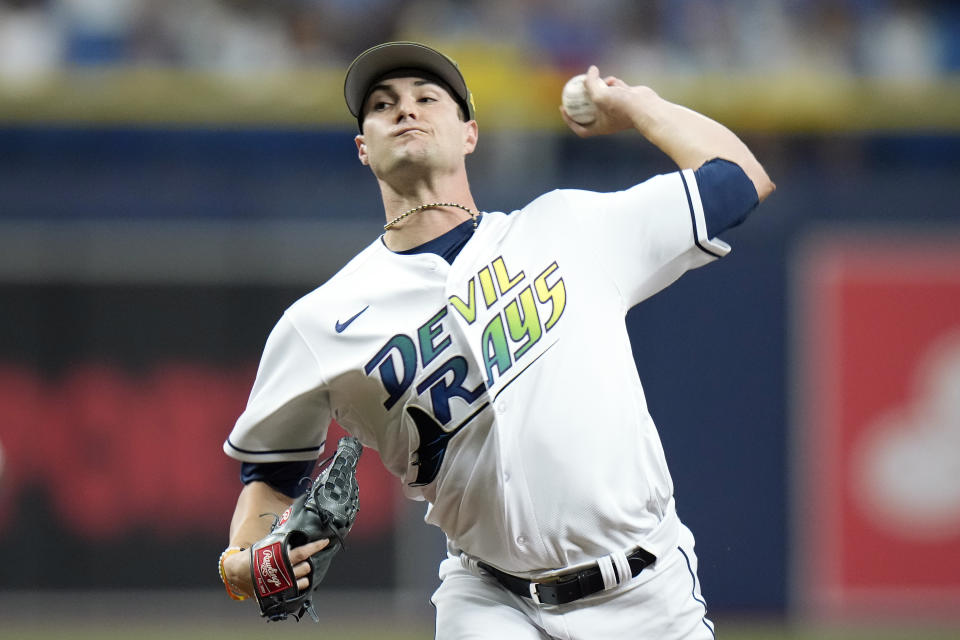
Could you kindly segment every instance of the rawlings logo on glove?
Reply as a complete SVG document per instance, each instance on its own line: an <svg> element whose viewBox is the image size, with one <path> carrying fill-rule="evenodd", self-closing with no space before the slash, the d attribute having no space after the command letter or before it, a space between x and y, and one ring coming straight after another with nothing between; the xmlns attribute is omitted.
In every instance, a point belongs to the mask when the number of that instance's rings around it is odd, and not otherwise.
<svg viewBox="0 0 960 640"><path fill-rule="evenodd" d="M294 502L275 523L270 533L251 547L251 571L255 594L260 608L261 615L271 621L282 620L292 616L299 620L306 612L316 621L320 621L312 605L312 595L326 574L334 555L342 549L344 539L352 527L358 512L359 490L356 478L356 469L363 447L354 437L343 437L330 463L317 478L309 491ZM309 588L302 592L298 590L288 550L322 539L329 539L330 543L322 550L309 557L311 568Z"/></svg>
<svg viewBox="0 0 960 640"><path fill-rule="evenodd" d="M282 557L283 550L281 542L275 542L268 547L256 549L254 553L254 561L256 565L254 573L258 580L255 585L259 594L264 596L273 594L293 586L293 581L283 565L276 565L275 557Z"/></svg>

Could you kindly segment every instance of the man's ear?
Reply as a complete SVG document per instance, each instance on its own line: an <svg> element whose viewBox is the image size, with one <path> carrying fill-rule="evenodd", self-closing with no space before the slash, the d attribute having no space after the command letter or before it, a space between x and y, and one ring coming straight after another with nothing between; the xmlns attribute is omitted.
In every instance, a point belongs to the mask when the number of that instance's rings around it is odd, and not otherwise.
<svg viewBox="0 0 960 640"><path fill-rule="evenodd" d="M476 120L470 120L464 124L464 151L465 155L472 153L476 147L478 139L478 126Z"/></svg>
<svg viewBox="0 0 960 640"><path fill-rule="evenodd" d="M359 133L355 138L355 143L357 147L358 153L358 157L360 161L364 166L368 166L369 162L363 135Z"/></svg>

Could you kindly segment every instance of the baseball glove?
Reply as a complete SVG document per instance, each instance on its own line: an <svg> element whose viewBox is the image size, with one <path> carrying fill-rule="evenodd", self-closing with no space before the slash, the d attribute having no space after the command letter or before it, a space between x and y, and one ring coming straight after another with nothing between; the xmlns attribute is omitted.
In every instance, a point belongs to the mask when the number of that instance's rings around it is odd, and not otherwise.
<svg viewBox="0 0 960 640"><path fill-rule="evenodd" d="M330 463L320 474L306 493L298 498L275 522L270 533L251 547L251 571L254 589L262 616L271 621L280 621L292 615L299 621L306 612L316 621L320 621L312 605L312 594L325 576L333 558L343 547L344 539L352 527L358 512L359 491L356 476L357 465L363 446L354 437L344 437L339 441L338 448ZM312 569L309 588L302 592L298 590L292 566L288 554L290 549L321 539L329 539L331 543L308 559Z"/></svg>

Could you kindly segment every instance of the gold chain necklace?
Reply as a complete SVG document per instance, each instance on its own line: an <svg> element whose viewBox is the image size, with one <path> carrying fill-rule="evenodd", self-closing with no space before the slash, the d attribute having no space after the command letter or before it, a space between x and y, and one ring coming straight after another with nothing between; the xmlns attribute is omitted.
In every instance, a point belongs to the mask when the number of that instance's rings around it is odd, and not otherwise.
<svg viewBox="0 0 960 640"><path fill-rule="evenodd" d="M478 217L479 212L462 205L455 203L429 203L417 206L405 212L386 224L383 228L385 232L402 220L411 215L418 212L429 208L448 207L453 207L461 209L470 214L473 224L473 228L476 229L478 224Z"/></svg>

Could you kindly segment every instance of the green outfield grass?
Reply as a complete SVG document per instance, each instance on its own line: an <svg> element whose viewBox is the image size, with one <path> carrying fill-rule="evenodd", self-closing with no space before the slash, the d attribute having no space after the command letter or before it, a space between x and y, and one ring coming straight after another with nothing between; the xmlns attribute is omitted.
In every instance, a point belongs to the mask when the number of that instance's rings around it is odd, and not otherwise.
<svg viewBox="0 0 960 640"><path fill-rule="evenodd" d="M99 622L73 623L68 625L33 621L5 625L0 636L10 640L172 640L260 640L266 637L301 638L335 638L339 640L408 640L432 638L432 628L410 625L406 628L343 623L315 625L311 622L275 624L269 627L258 621L254 624L238 626L204 622L189 624L182 622L160 625L154 623L138 625L126 619L111 623ZM863 628L844 630L790 630L780 625L748 623L720 623L718 639L725 640L955 640L960 637L960 628Z"/></svg>

